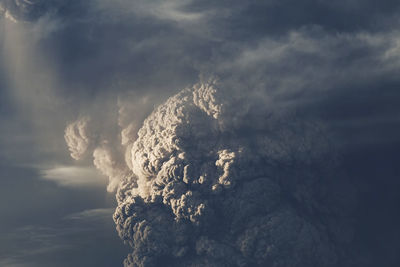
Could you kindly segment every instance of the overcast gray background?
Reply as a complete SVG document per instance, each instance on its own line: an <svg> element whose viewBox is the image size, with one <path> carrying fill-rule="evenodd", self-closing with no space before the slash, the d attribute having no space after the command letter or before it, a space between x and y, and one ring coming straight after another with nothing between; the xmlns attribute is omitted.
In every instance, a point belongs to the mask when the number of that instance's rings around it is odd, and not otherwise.
<svg viewBox="0 0 400 267"><path fill-rule="evenodd" d="M106 178L95 171L89 162L75 163L69 156L63 137L65 125L81 114L96 114L104 119L105 128L116 112L118 99L135 102L144 97L148 99L138 120L171 95L199 80L199 75L216 75L237 90L253 90L269 96L274 104L293 110L302 117L323 120L332 130L347 172L361 193L356 211L356 250L365 257L365 266L400 266L400 217L399 213L400 195L399 165L400 133L400 35L399 26L400 4L396 1L353 0L336 2L322 0L210 1L161 1L129 0L49 1L0 0L0 266L119 266L129 250L118 238L111 216L115 205L114 195L106 192Z"/></svg>

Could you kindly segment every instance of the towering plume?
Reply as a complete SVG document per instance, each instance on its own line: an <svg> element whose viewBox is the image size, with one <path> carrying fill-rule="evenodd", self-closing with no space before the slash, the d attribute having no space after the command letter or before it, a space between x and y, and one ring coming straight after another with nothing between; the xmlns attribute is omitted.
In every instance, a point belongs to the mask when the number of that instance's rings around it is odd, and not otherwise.
<svg viewBox="0 0 400 267"><path fill-rule="evenodd" d="M351 239L351 228L348 220L351 200L343 196L337 197L337 187L342 192L350 188L342 179L332 172L335 166L335 159L325 131L319 124L302 122L280 112L261 105L255 106L245 97L235 97L214 79L185 89L158 107L145 119L132 144L122 141L128 163L116 160L98 148L94 149L95 165L106 174L117 179L110 179L110 190L117 187L118 206L113 214L119 236L132 247L132 252L124 261L125 266L342 266L347 258L344 247ZM83 136L77 130L74 135ZM72 131L69 125L66 134Z"/></svg>

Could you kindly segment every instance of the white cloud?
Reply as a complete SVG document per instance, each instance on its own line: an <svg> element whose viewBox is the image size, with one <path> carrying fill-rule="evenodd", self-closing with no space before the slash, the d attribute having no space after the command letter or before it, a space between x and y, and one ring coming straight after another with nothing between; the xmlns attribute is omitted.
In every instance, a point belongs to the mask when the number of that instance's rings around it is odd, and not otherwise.
<svg viewBox="0 0 400 267"><path fill-rule="evenodd" d="M202 19L205 14L201 12L197 12L185 10L184 9L185 6L192 3L193 1L174 0L172 1L148 1L142 0L134 1L118 0L110 2L108 1L98 0L96 7L101 10L106 10L112 13L117 12L120 14L134 14L141 17L145 16L153 17L158 19L167 20L178 22L189 22L198 21Z"/></svg>
<svg viewBox="0 0 400 267"><path fill-rule="evenodd" d="M48 169L45 169L41 171L42 178L51 181L55 182L60 185L64 186L73 187L78 187L101 186L105 186L107 182L106 183L106 178L93 168L84 167L68 166L60 166Z"/></svg>
<svg viewBox="0 0 400 267"><path fill-rule="evenodd" d="M100 208L98 209L90 209L75 213L70 214L64 218L67 220L97 220L103 218L110 219L115 209L111 208Z"/></svg>

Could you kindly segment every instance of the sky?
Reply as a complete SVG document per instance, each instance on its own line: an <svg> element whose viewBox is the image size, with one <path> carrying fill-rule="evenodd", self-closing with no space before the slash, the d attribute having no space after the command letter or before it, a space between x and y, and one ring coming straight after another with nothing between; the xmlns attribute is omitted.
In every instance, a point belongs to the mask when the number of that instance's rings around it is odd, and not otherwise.
<svg viewBox="0 0 400 267"><path fill-rule="evenodd" d="M77 0L0 0L0 266L123 266L160 266L163 259L172 266L178 261L205 266L321 266L399 266L400 235L398 206L400 202L399 158L400 140L400 20L400 3L393 1L352 0L336 2L321 0L209 1ZM283 227L294 221L305 226L325 250L307 263L304 248L295 246L288 253L280 242L273 244L279 252L264 254L243 246L245 237L254 242L253 232L259 232L266 242L271 239L290 241L295 237L280 235L274 226L264 226L274 219ZM197 177L219 177L218 190L194 185L186 185L182 195L169 197L166 191L171 187L174 194L182 189L161 179L173 167ZM259 206L249 208L254 221L246 223L237 210L237 240L229 240L228 230L219 225L235 220L223 211L244 205L239 200ZM349 242L325 241L325 236L337 236L325 230L331 217L345 218L352 234L338 234ZM257 183L264 189L279 187L282 201L274 208L265 207L277 199L273 192L267 202L255 188ZM139 238L141 222L147 222L154 236ZM318 260L332 251L337 259L329 263ZM310 185L314 174L325 178L315 188ZM318 206L320 194L327 198L320 207L305 211L310 206ZM232 253L241 255L234 263L226 261ZM299 261L283 261L295 253L299 253ZM335 207L332 199L346 203L327 215ZM297 199L301 188L307 188L303 201ZM182 240L165 238L169 230ZM138 218L124 210L138 209ZM173 174L173 178L188 184L182 176ZM277 176L257 182L260 176ZM160 249L151 243L153 239L160 243ZM157 217L167 221L165 225L157 222ZM287 164L290 157L297 169ZM328 161L336 164L327 170ZM241 180L245 176L255 184ZM180 143L170 144L175 137ZM156 186L165 186L163 193ZM297 237L307 243L307 237Z"/></svg>

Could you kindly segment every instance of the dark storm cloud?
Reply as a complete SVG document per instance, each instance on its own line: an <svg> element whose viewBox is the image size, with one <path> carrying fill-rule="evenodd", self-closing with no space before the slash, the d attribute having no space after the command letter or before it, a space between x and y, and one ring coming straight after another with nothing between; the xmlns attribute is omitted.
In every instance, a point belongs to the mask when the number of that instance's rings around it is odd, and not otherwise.
<svg viewBox="0 0 400 267"><path fill-rule="evenodd" d="M197 1L192 3L188 9L197 8L201 10L206 9L214 9L216 5L220 10L224 10L228 11L230 15L219 20L218 16L214 17L217 21L226 22L224 25L231 30L225 33L234 38L240 37L247 41L261 35L267 34L277 34L307 25L319 25L329 30L336 31L350 32L359 30L374 29L379 25L395 17L399 4L395 1L387 1L379 5L374 1L358 1L358 0L333 3L331 1L319 0L310 0L302 1L284 0L282 1L271 0L267 1L246 1L246 3L239 1L220 1L216 4L211 1Z"/></svg>
<svg viewBox="0 0 400 267"><path fill-rule="evenodd" d="M85 130L80 130L80 120L75 121L65 135L74 159L85 155L103 173L110 177L112 191L121 180L118 196L120 202L115 217L121 237L131 243L133 251L125 263L151 263L167 257L171 260L194 258L200 264L218 264L227 257L234 264L262 264L269 261L283 266L309 262L324 266L344 260L342 240L350 236L335 229L326 217L319 215L320 209L314 206L318 188L293 182L292 187L266 176L249 175L251 181L238 182L244 187L235 191L229 188L231 178L242 178L237 173L251 168L237 155L249 155L239 149L239 144L255 151L264 147L256 140L250 144L248 138L252 130L264 132L269 112L297 113L296 118L302 123L318 119L324 123L335 138L333 142L350 158L354 177L349 178L362 189L366 188L375 194L374 201L368 200L369 192L361 197L361 210L368 210L367 206L375 207L376 214L383 214L383 220L391 217L391 213L376 212L382 207L394 208L389 199L379 202L379 194L385 191L396 200L395 173L386 170L391 167L373 157L394 157L395 153L376 152L373 147L399 147L399 96L400 39L398 15L400 5L396 0L383 2L354 0L338 3L324 0L284 1L126 1L36 1L0 1L1 45L1 121L5 129L1 134L3 153L14 159L30 157L36 161L57 157L66 162L62 137L64 126L83 114L91 117L102 134L91 143ZM219 119L222 128L209 134L201 125L210 123L220 111L215 93L204 92L192 98L171 100L161 107L179 113L183 109L189 119L186 124L176 120L181 131L174 134L182 139L184 155L173 155L177 162L167 162L164 153L177 144L168 139L159 147L157 140L147 140L164 122L155 117L163 112L154 112L144 124L149 132L139 137L136 148L131 150L143 121L154 107L186 86L197 82L199 74L203 78L215 73L224 85L223 97L233 96L226 101L242 112L226 120ZM217 184L226 189L227 199L213 195L197 184L190 190L185 190L192 178L202 171L219 175ZM383 225L368 218L368 211L356 220L360 230L355 235L367 250L375 242L382 230L368 234ZM291 136L295 141L309 132L296 124L286 132L288 140L267 143L276 150L266 157L279 161L287 159L279 148L296 149L296 144L285 145ZM199 224L212 218L212 211L226 208L235 212L238 206L243 213L219 214L213 219L224 221L233 229L242 223L243 228L232 235L236 242L228 239L228 230ZM189 142L192 137L209 148L208 140L197 136L202 134L214 137L227 149L214 150L214 156L198 158L202 151L201 147L192 147ZM363 154L359 151L367 151L370 165L378 164L368 172L353 170L357 165L362 170ZM329 186L335 194L352 187L343 185ZM385 253L375 246L372 258L386 258ZM32 147L36 134L38 150L31 154L26 153L26 147ZM226 141L224 131L232 132L242 138ZM148 183L167 188L161 192L146 187ZM287 175L309 179L307 171ZM277 204L262 210L257 208L266 201ZM153 173L166 160L165 173ZM278 137L281 129L278 122L271 129ZM284 248L287 240L302 240L294 245ZM138 180L130 173L132 169L143 176ZM298 252L298 258L288 257L290 250ZM317 255L313 258L305 252L314 249ZM296 226L303 226L304 232L294 233ZM388 264L396 261L393 253L387 259ZM201 170L191 167L201 163L206 166ZM373 265L374 261L368 260L360 266ZM254 169L266 172L260 165L255 164ZM254 220L243 222L249 215L254 215ZM146 158L153 151L159 151L150 159ZM179 233L175 236L165 235L172 232ZM124 150L129 153L114 156ZM393 248L399 245L392 239ZM147 193L154 199L146 200ZM141 148L149 153L140 154ZM265 189L263 197L259 188ZM282 253L276 253L276 246Z"/></svg>
<svg viewBox="0 0 400 267"><path fill-rule="evenodd" d="M248 87L277 92L286 102L295 99L296 104L318 101L320 106L327 102L332 106L332 99L339 99L353 88L369 87L371 83L379 84L383 80L397 85L398 59L397 55L399 34L396 30L398 5L393 1L377 6L372 2L351 1L340 5L322 1L308 1L300 3L289 1L214 3L205 1L193 2L171 1L169 5L158 2L150 3L143 1L130 2L121 0L116 2L92 1L86 6L76 6L79 15L63 18L63 26L40 41L38 45L51 55L60 73L59 77L63 86L58 88L63 94L73 98L85 97L89 99L100 92L136 90L140 94L159 94L162 100L152 100L159 103L177 89L195 82L199 73L216 73L221 77L246 82ZM366 94L376 94L367 89L353 89Z"/></svg>
<svg viewBox="0 0 400 267"><path fill-rule="evenodd" d="M95 92L116 90L157 91L163 94L164 99L172 92L196 81L199 72L215 72L222 63L235 66L242 58L237 55L265 47L264 54L276 53L268 49L296 42L296 32L313 43L304 45L318 45L316 52L312 46L305 51L295 45L292 51L288 51L284 58L276 58L277 62L265 62L243 67L243 76L257 68L264 82L274 76L284 73L291 75L302 66L308 67L309 72L315 71L322 72L326 75L332 71L328 67L339 68L366 56L361 66L373 65L377 62L366 60L383 51L385 47L371 47L367 44L368 40L357 38L361 34L370 34L373 39L375 33L382 38L392 38L381 34L393 32L398 24L395 15L399 6L394 0L378 6L372 1L349 1L339 4L322 1L251 1L245 3L237 1L222 2L198 1L170 1L166 4L162 1L126 1L122 0L110 2L97 0L91 1L84 5L74 1L63 4L63 8L52 17L63 22L58 30L40 41L39 45L53 58L60 74L60 78L69 90L64 89L64 93L71 96L78 93L91 97ZM298 77L302 82L309 77ZM77 11L68 13L64 8Z"/></svg>
<svg viewBox="0 0 400 267"><path fill-rule="evenodd" d="M52 15L65 17L69 17L74 15L83 11L86 4L79 1L71 0L73 1L51 0L53 1L39 0L0 0L0 10L2 15L14 22L33 22L39 19L44 16Z"/></svg>

